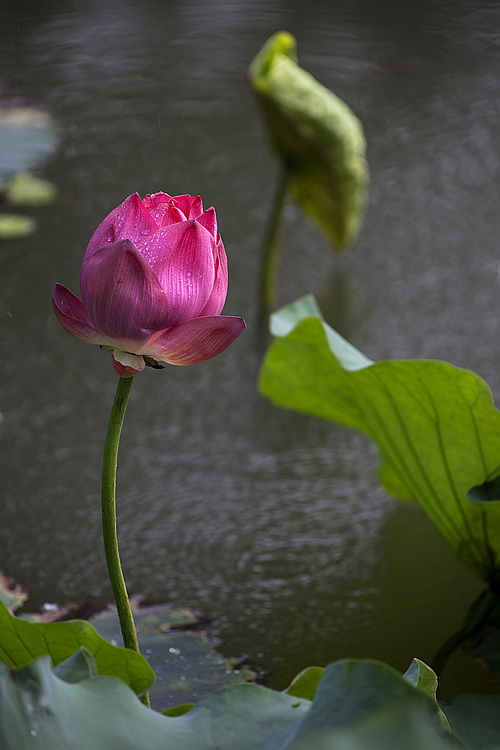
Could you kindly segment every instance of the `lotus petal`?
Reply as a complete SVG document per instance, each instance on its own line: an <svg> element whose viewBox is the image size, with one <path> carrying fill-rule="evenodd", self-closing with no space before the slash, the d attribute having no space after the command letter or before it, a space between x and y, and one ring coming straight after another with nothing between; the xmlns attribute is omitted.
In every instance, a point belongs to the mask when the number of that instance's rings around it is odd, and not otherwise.
<svg viewBox="0 0 500 750"><path fill-rule="evenodd" d="M208 301L212 292L215 280L214 253L214 240L208 231L194 220L190 220L165 227L139 244L138 248L155 273L168 301L168 326L174 325L190 318L197 317ZM167 327L164 323L162 329Z"/></svg>
<svg viewBox="0 0 500 750"><path fill-rule="evenodd" d="M98 250L107 245L122 239L128 239L134 242L159 229L153 218L145 208L138 194L134 193L108 215L95 231L88 245L84 258L84 263L94 255Z"/></svg>
<svg viewBox="0 0 500 750"><path fill-rule="evenodd" d="M101 344L108 343L107 339L93 327L88 317L83 304L79 298L63 285L56 283L54 285L52 298L53 308L57 318L66 331L79 340L86 343Z"/></svg>
<svg viewBox="0 0 500 750"><path fill-rule="evenodd" d="M106 246L98 251L84 263L81 276L81 288L83 303L89 319L96 329L119 344L125 351L129 351L147 340L154 332L164 329L168 319L168 304L164 293L153 271L147 261L129 240L122 240Z"/></svg>
<svg viewBox="0 0 500 750"><path fill-rule="evenodd" d="M212 292L207 303L200 313L199 317L216 315L220 314L224 306L227 294L228 279L227 258L222 241L219 239L217 247L217 256L215 268L216 276Z"/></svg>
<svg viewBox="0 0 500 750"><path fill-rule="evenodd" d="M153 357L158 360L181 366L199 363L212 358L225 350L242 332L246 326L245 322L241 317L222 316L218 315L191 319L169 329L143 347L141 354Z"/></svg>

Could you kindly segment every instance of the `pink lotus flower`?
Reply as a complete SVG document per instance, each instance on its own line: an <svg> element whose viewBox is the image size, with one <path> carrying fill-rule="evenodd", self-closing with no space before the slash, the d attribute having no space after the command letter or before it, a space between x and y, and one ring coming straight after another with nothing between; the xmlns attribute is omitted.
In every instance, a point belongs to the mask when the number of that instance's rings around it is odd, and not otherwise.
<svg viewBox="0 0 500 750"><path fill-rule="evenodd" d="M63 285L55 283L53 294L53 308L60 323L73 336L83 342L97 344L111 352L115 371L122 377L131 377L148 366L160 367L159 362L181 365L195 364L209 359L224 351L247 326L241 317L220 316L227 294L227 262L224 248L218 232L214 207L203 211L201 198L187 195L173 197L161 192L141 198L137 193L130 196L107 216L92 236L84 257L80 279L82 301Z"/></svg>

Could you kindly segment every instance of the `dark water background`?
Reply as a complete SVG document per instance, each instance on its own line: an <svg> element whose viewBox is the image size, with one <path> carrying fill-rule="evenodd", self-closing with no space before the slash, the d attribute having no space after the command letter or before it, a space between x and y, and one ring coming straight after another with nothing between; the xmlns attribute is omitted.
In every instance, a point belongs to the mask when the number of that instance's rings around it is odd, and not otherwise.
<svg viewBox="0 0 500 750"><path fill-rule="evenodd" d="M300 63L348 103L365 125L371 174L370 204L361 237L345 256L335 256L292 204L287 207L279 304L314 291L328 321L371 358L431 357L478 371L497 393L500 386L499 239L500 5L466 0L239 1L225 2L138 0L3 2L0 11L0 82L11 92L48 107L61 125L61 147L44 172L60 189L59 203L36 211L40 229L33 237L0 245L0 412L0 567L30 587L32 607L90 596L99 603L110 599L101 540L99 494L102 444L116 380L107 354L71 339L54 318L49 301L54 280L77 291L80 265L88 239L103 217L133 191L202 194L206 206L215 205L229 260L230 278L226 313L245 316L249 328L225 354L199 366L143 372L134 382L120 455L118 510L122 559L130 590L152 601L173 601L209 615L228 655L249 654L271 673L271 685L282 689L301 668L347 656L380 658L404 671L414 655L426 661L457 628L482 584L467 573L417 507L392 501L375 482L376 451L362 436L326 422L274 408L255 391L260 355L255 336L259 245L277 173L245 75L250 61L271 34L283 28L297 36ZM464 658L455 659L443 679L444 692L490 686L480 666Z"/></svg>

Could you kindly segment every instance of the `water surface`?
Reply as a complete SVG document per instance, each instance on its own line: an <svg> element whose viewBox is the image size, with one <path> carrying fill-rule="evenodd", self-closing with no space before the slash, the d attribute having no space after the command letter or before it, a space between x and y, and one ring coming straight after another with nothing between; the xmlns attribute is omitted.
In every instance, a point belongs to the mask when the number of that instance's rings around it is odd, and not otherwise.
<svg viewBox="0 0 500 750"><path fill-rule="evenodd" d="M143 372L134 384L120 455L118 515L122 557L129 589L153 601L175 601L211 616L229 654L249 653L271 672L271 684L281 689L300 668L348 656L380 658L404 671L414 655L428 661L444 639L456 630L481 585L463 567L416 507L396 503L375 483L376 450L361 436L326 422L277 409L257 394L255 385L261 354L255 338L259 245L277 173L246 78L247 65L268 37L283 27L298 37L300 63L344 99L362 119L367 137L371 179L370 204L362 234L347 254L336 257L292 203L287 207L279 304L314 291L328 321L371 358L432 357L475 370L499 391L499 153L500 85L499 8L476 2L314 1L164 2L145 1L20 3L7 0L0 11L0 79L8 91L49 107L61 126L61 147L44 171L61 189L58 204L36 212L40 229L32 238L2 244L0 293L1 411L0 567L30 587L33 606L90 596L103 603L110 598L100 535L99 467L106 422L116 382L107 354L69 338L53 316L50 303L52 283L58 281L77 291L82 256L92 232L107 213L133 191L202 194L206 206L215 205L229 260L230 282L225 313L245 316L249 329L220 357L198 366ZM489 686L484 675L469 663L462 677L459 668L448 670L449 690Z"/></svg>

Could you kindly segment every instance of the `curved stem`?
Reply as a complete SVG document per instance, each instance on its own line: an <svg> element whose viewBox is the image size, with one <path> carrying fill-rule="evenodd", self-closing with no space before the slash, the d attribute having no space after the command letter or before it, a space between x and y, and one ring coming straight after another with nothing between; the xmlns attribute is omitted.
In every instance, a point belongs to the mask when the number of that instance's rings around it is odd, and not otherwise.
<svg viewBox="0 0 500 750"><path fill-rule="evenodd" d="M275 305L278 281L279 261L279 238L283 208L291 174L290 169L284 166L281 172L273 200L271 212L268 221L262 252L260 291L260 323L262 331L267 331L269 317Z"/></svg>
<svg viewBox="0 0 500 750"><path fill-rule="evenodd" d="M136 630L121 565L118 544L116 520L116 477L119 442L125 413L133 378L124 378L120 377L110 415L103 453L102 482L102 518L103 538L108 572L117 609L122 634L125 647L139 652ZM149 696L145 694L142 699L145 704L149 706Z"/></svg>

